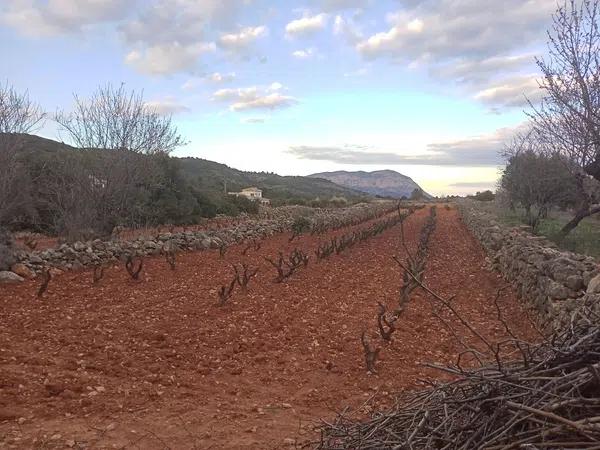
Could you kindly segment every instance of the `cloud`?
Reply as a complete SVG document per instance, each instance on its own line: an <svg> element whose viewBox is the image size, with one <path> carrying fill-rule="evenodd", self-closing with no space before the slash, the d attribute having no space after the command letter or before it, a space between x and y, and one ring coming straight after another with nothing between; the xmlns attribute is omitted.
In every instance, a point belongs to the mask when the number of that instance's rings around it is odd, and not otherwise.
<svg viewBox="0 0 600 450"><path fill-rule="evenodd" d="M371 1L369 0L315 0L315 2L320 9L324 11L331 12L344 10L351 9L362 9L367 7Z"/></svg>
<svg viewBox="0 0 600 450"><path fill-rule="evenodd" d="M249 118L245 118L241 119L241 123L248 124L261 124L265 122L266 120L265 118L259 117L253 117Z"/></svg>
<svg viewBox="0 0 600 450"><path fill-rule="evenodd" d="M279 83L276 82L265 88L256 86L247 88L229 89L221 89L215 92L212 97L215 101L227 102L231 111L237 112L250 110L271 109L269 110L280 109L290 107L298 103L297 99L293 97L285 95L280 92L284 87Z"/></svg>
<svg viewBox="0 0 600 450"><path fill-rule="evenodd" d="M494 83L475 94L474 98L492 107L524 107L528 105L527 98L534 103L542 99L544 93L539 87L536 75L521 75L510 77Z"/></svg>
<svg viewBox="0 0 600 450"><path fill-rule="evenodd" d="M475 59L481 59L493 56L522 47L523 43L542 38L556 4L554 0L507 0L500 2L493 0L448 0L444 1L425 0L417 2L409 2L413 7L388 16L388 21L392 26L388 30L374 34L359 44L357 48L366 58L391 57L398 57L411 60L426 58L434 61L440 58L463 58L468 56Z"/></svg>
<svg viewBox="0 0 600 450"><path fill-rule="evenodd" d="M363 77L369 74L370 72L370 68L368 67L363 67L350 72L348 72L344 73L344 77L348 78L359 77Z"/></svg>
<svg viewBox="0 0 600 450"><path fill-rule="evenodd" d="M224 73L215 72L210 74L207 74L201 77L194 77L189 79L181 85L181 89L188 91L191 91L196 89L202 85L207 82L215 84L221 84L231 82L236 78L236 72Z"/></svg>
<svg viewBox="0 0 600 450"><path fill-rule="evenodd" d="M334 28L333 26L334 35L338 36L344 39L348 44L352 45L356 44L364 38L363 34L359 27L355 24L353 20L349 19L344 19L341 15L337 15L334 21Z"/></svg>
<svg viewBox="0 0 600 450"><path fill-rule="evenodd" d="M300 37L314 34L317 32L321 31L326 27L328 18L326 14L322 13L314 16L306 16L292 21L287 24L285 28L286 34L289 37Z"/></svg>
<svg viewBox="0 0 600 450"><path fill-rule="evenodd" d="M487 82L493 77L500 73L504 73L526 67L531 66L535 59L534 54L526 53L527 54L495 56L479 60L465 59L460 59L453 62L449 65L440 66L432 68L432 73L439 78L446 79L452 79L458 82L462 83L475 85Z"/></svg>
<svg viewBox="0 0 600 450"><path fill-rule="evenodd" d="M178 101L172 97L168 97L158 100L154 100L146 102L145 105L148 108L162 115L171 115L189 111L189 108Z"/></svg>
<svg viewBox="0 0 600 450"><path fill-rule="evenodd" d="M289 148L288 153L300 159L323 161L351 165L423 165L446 166L472 166L476 167L487 166L497 166L503 163L500 153L505 143L515 134L519 127L500 129L490 135L477 136L455 141L429 144L425 153L411 155L407 155L386 151L374 151L366 146L347 145L339 147L333 146L294 146Z"/></svg>
<svg viewBox="0 0 600 450"><path fill-rule="evenodd" d="M120 26L119 30L125 44L131 49L125 60L142 73L160 74L164 75L180 72L197 70L199 56L207 51L214 51L216 47L210 36L221 34L221 39L228 34L222 34L233 26L239 14L246 4L248 0L156 0L152 3L144 2L144 8L139 8L136 16ZM239 36L235 43L235 32L218 45L228 46L231 51L236 44L242 45L245 36ZM241 30L238 35L245 31Z"/></svg>
<svg viewBox="0 0 600 450"><path fill-rule="evenodd" d="M292 56L298 59L309 59L313 57L316 53L314 49L312 48L306 48L308 49L297 50L292 53Z"/></svg>
<svg viewBox="0 0 600 450"><path fill-rule="evenodd" d="M231 33L222 35L217 42L218 46L233 53L240 53L245 51L258 39L267 35L269 30L264 26L258 26L256 27L247 27L242 29L237 33Z"/></svg>
<svg viewBox="0 0 600 450"><path fill-rule="evenodd" d="M199 57L203 54L216 51L214 43L202 43L187 45L182 45L178 43L171 44L158 45L139 50L134 50L128 53L125 58L125 62L133 67L138 71L145 74L154 75L163 75L186 71L193 71L197 66L199 61Z"/></svg>
<svg viewBox="0 0 600 450"><path fill-rule="evenodd" d="M533 64L532 58L523 52L525 46L533 46L541 44L551 20L551 15L556 6L555 0L507 0L500 2L496 0L412 0L402 2L405 8L387 17L388 27L361 39L354 47L366 60L385 59L415 67L425 67L440 79L464 82L485 82L495 77L498 71L507 71Z"/></svg>
<svg viewBox="0 0 600 450"><path fill-rule="evenodd" d="M125 0L50 0L46 1L34 0L17 0L0 9L0 22L5 24L17 30L24 35L35 37L42 36L50 36L71 33L81 32L84 28L102 23L119 21L126 17L132 8L132 2Z"/></svg>

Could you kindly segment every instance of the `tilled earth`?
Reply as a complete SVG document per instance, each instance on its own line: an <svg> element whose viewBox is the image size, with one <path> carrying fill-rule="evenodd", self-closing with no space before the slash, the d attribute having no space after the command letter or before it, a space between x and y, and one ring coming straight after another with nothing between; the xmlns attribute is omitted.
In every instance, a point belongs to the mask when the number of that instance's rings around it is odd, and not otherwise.
<svg viewBox="0 0 600 450"><path fill-rule="evenodd" d="M401 270L391 256L405 257L399 225L340 254L318 262L313 253L319 243L347 230L316 236L303 236L289 243L289 235L279 235L263 241L260 249L241 254L245 245L231 247L222 259L218 250L179 254L173 272L162 258L146 259L139 282L132 280L121 265L109 267L100 283L93 285L91 271L65 273L53 278L43 299L36 298L39 281L0 287L0 448L136 448L143 449L228 448L276 449L316 440L315 425L348 407L360 415L392 403L395 393L424 386L426 381L444 376L422 365L428 362L453 363L463 348L432 312L431 299L418 290L401 319L391 344L383 345L376 332L377 301L394 307L401 282ZM461 222L456 211L438 207L437 226L431 240L424 282L444 297L456 296L451 304L485 337L496 342L506 336L493 299L505 281L486 268L485 254ZM311 253L311 262L283 283L274 283L275 269L263 259L297 247ZM503 318L521 338L535 339L530 322L511 289L503 290L498 300ZM232 278L232 262L260 268L245 294L238 288L225 306L217 307L218 289ZM374 345L382 347L376 374L366 373L360 335L366 329ZM405 222L404 232L409 251L413 252L429 209L419 210ZM477 344L453 317L443 312L445 320L463 334L465 343Z"/></svg>

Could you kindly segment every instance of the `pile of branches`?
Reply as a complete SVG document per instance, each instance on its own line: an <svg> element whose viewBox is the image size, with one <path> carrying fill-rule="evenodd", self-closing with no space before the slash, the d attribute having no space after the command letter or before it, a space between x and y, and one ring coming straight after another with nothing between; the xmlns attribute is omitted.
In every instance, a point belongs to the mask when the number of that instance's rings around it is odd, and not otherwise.
<svg viewBox="0 0 600 450"><path fill-rule="evenodd" d="M431 366L449 373L456 379L400 398L395 407L388 411L376 413L371 419L363 422L352 420L342 415L333 422L322 427L318 449L485 449L489 450L514 449L600 449L600 317L589 308L583 308L567 330L544 340L542 344L530 344L513 338L495 345L495 361L470 369L463 368L459 362L450 367ZM507 357L499 357L500 348L513 349Z"/></svg>

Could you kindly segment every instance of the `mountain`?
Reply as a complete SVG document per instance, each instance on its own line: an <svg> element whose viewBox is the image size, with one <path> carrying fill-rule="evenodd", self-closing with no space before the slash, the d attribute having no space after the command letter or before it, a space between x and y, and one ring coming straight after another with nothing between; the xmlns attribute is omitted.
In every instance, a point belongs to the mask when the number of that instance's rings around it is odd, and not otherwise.
<svg viewBox="0 0 600 450"><path fill-rule="evenodd" d="M356 200L368 198L365 192L336 184L330 180L322 179L317 179L301 176L282 176L268 172L247 172L231 168L226 165L203 159L186 157L188 158L178 158L183 176L201 190L205 191L220 192L226 191L234 192L250 186L256 186L263 190L263 195L272 200L278 200L301 199L306 200L318 198L327 199L334 197L344 197L349 200Z"/></svg>
<svg viewBox="0 0 600 450"><path fill-rule="evenodd" d="M374 195L385 197L400 198L404 197L409 198L415 189L419 189L423 191L426 197L431 197L415 182L411 178L392 170L382 170L370 172L358 171L354 172L342 171L317 173L308 176L317 179L324 179L345 187Z"/></svg>

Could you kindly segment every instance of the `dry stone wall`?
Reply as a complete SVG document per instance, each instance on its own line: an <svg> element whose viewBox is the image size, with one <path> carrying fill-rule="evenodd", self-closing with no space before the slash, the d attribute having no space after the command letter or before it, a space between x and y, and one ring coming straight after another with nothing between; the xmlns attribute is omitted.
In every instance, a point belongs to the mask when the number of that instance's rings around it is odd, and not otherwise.
<svg viewBox="0 0 600 450"><path fill-rule="evenodd" d="M484 211L473 201L461 201L458 207L464 222L471 232L481 243L489 255L492 267L502 273L505 278L515 286L519 294L538 314L542 321L555 329L560 329L570 322L576 310L584 304L592 305L600 311L600 267L597 260L591 257L559 250L555 244L545 238L531 234L529 226L509 227L499 223L493 215Z"/></svg>
<svg viewBox="0 0 600 450"><path fill-rule="evenodd" d="M152 236L141 236L131 240L95 240L62 245L57 248L39 251L17 251L14 255L17 261L10 271L0 272L0 282L16 282L32 277L49 267L65 270L75 270L90 266L117 261L128 256L145 256L159 254L165 250L183 251L213 249L238 243L259 239L289 230L297 217L304 216L314 223L330 223L334 226L350 225L355 220L366 220L383 214L395 208L395 202L380 202L360 204L338 209L316 209L304 207L295 207L273 208L268 215L256 220L247 220L227 228L215 230L162 233Z"/></svg>

